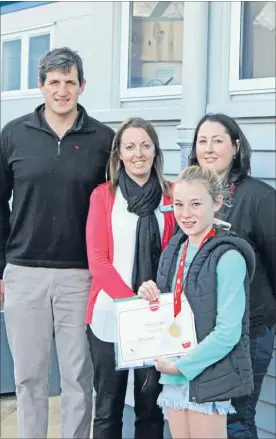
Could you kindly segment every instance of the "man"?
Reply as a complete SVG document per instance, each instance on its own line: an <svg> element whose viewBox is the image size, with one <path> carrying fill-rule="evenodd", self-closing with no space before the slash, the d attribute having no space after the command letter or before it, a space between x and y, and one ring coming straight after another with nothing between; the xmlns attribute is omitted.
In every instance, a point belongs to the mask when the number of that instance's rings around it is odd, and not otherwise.
<svg viewBox="0 0 276 439"><path fill-rule="evenodd" d="M34 112L9 122L1 132L0 163L0 273L1 295L5 297L5 315L8 338L14 361L16 390L18 405L18 427L19 438L47 438L48 416L48 372L53 334L55 338L61 377L62 438L89 438L92 410L92 364L86 332L85 313L89 288L91 280L88 269L85 238L85 228L91 192L99 184L104 182L106 165L109 158L114 132L102 123L88 116L84 108L78 104L78 98L83 93L86 82L83 75L82 61L77 53L67 48L50 50L41 60L39 70L39 86L46 102L36 108ZM9 201L13 190L12 210L10 214Z"/></svg>

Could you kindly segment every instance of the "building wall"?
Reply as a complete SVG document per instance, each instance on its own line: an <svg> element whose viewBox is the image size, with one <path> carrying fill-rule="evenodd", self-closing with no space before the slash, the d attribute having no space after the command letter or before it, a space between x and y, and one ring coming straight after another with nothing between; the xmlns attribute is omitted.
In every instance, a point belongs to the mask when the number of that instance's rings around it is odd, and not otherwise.
<svg viewBox="0 0 276 439"><path fill-rule="evenodd" d="M223 112L237 119L249 140L253 149L252 164L252 175L265 181L275 187L276 178L275 171L276 166L275 143L275 94L236 95L229 96L229 69L231 58L229 46L230 34L230 2L209 2L208 15L207 65L207 79L205 86L194 84L194 77L184 75L183 96L173 99L121 101L119 88L120 82L120 45L121 23L121 2L53 2L42 6L1 15L1 34L31 27L54 23L54 47L60 47L66 45L78 51L83 59L87 85L84 93L80 99L80 103L85 106L89 114L108 124L115 129L121 121L130 116L141 116L153 122L158 132L165 159L165 173L172 181L180 170L182 164L186 163L195 122L194 118L188 121L190 110L193 110L193 99L189 100L186 94L190 87L194 87L198 94L206 98L204 107L207 112ZM275 353L268 372L258 407L257 418L261 438L275 438L275 382ZM39 94L32 98L3 100L1 104L1 127L10 120L32 110L44 100ZM201 28L194 20L186 20L184 15L185 35L192 37L183 43L185 56L201 58L197 53L193 53L192 41L195 35L201 32ZM132 405L132 386L131 379L127 402ZM184 57L184 69L191 61Z"/></svg>
<svg viewBox="0 0 276 439"><path fill-rule="evenodd" d="M209 19L209 50L207 88L207 112L222 112L236 118L242 129L245 133L251 145L253 151L252 160L252 175L265 181L275 187L276 171L276 160L275 141L276 137L275 126L276 121L275 116L276 109L275 94L251 94L229 96L229 67L231 60L231 56L229 46L230 34L231 2L212 2Z"/></svg>
<svg viewBox="0 0 276 439"><path fill-rule="evenodd" d="M256 421L258 427L259 437L261 439L276 439L276 413L275 406L276 384L276 341L275 339L273 357L269 367L268 372L264 380L260 397L257 408Z"/></svg>
<svg viewBox="0 0 276 439"><path fill-rule="evenodd" d="M89 72L89 78L84 96L81 98L84 105L91 110L97 109L99 110L111 108L111 97L112 63L111 56L107 55L112 53L112 36L113 14L113 6L112 2L83 2L79 3L75 2L57 2L4 15L1 18L1 33L11 32L20 29L25 29L36 26L41 26L54 23L54 47L68 46L78 51L83 59L86 72ZM30 109L37 102L32 102L29 105ZM21 110L21 105L17 110L18 115ZM23 99L22 105L26 104ZM9 114L4 117L8 118ZM84 45L84 37L86 42Z"/></svg>
<svg viewBox="0 0 276 439"><path fill-rule="evenodd" d="M119 95L120 26L120 16L121 6L120 2L54 2L42 6L6 14L1 16L1 34L35 26L41 26L54 23L54 47L68 46L73 49L78 51L84 62L84 71L87 83L84 93L80 98L80 103L84 105L90 115L106 123L115 129L121 121L130 116L141 116L152 121L158 132L165 157L165 171L167 178L175 178L180 170L180 148L176 142L177 133L175 128L180 122L181 107L179 98L177 106L173 100L167 100L160 106L159 102L146 101L142 102L120 102ZM35 98L14 99L2 100L1 127L10 120L25 113L33 111L32 109L44 101L39 93Z"/></svg>

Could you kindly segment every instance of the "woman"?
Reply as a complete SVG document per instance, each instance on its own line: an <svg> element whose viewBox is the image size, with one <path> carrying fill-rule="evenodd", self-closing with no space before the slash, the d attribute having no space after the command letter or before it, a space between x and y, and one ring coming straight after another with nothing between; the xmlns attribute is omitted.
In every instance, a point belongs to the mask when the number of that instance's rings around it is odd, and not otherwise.
<svg viewBox="0 0 276 439"><path fill-rule="evenodd" d="M220 218L231 223L231 230L235 231L240 237L248 241L255 251L256 261L256 271L250 287L250 337L251 355L254 379L254 389L251 395L231 400L237 413L228 417L228 437L233 438L247 438L254 439L258 438L255 422L256 407L265 375L272 357L276 318L276 232L275 224L276 212L276 191L270 185L249 176L250 172L250 164L251 150L248 140L235 120L223 114L207 114L199 122L196 128L190 158L190 165L198 164L203 167L210 168L217 172L221 181L228 186L232 195L232 204L230 208L225 206Z"/></svg>
<svg viewBox="0 0 276 439"><path fill-rule="evenodd" d="M116 371L114 353L115 331L115 317L113 305L114 299L131 297L135 295L142 282L149 279L155 279L160 256L173 234L175 222L171 207L172 201L169 195L169 185L163 177L163 157L156 132L150 123L140 118L131 118L122 123L114 137L109 167L110 181L98 187L92 194L87 224L87 250L90 270L93 278L88 305L86 322L91 324L90 338L92 359L94 367L94 387L97 392L93 435L93 439L122 439L122 420L129 371ZM149 380L149 369L134 370L135 428L135 439L163 439L163 414L155 403L162 387L158 384L158 374L152 367Z"/></svg>
<svg viewBox="0 0 276 439"><path fill-rule="evenodd" d="M227 414L234 411L229 400L233 397L250 393L253 383L250 359L248 334L249 322L248 315L249 281L254 271L254 253L249 244L232 233L221 230L214 226L215 216L223 203L222 186L216 174L209 170L195 165L181 172L175 185L173 194L174 214L180 230L171 240L161 257L158 270L157 285L153 281L144 282L137 293L146 300L156 299L161 292L174 291L174 306L172 313L176 319L173 325L177 327L177 317L181 310L181 295L185 294L194 316L198 345L181 357L171 359L161 358L156 360L156 369L161 372L160 382L163 386L163 390L158 399L158 404L163 408L167 408L170 428L173 439L200 438L227 438ZM172 331L171 336L178 336L182 333L177 334Z"/></svg>

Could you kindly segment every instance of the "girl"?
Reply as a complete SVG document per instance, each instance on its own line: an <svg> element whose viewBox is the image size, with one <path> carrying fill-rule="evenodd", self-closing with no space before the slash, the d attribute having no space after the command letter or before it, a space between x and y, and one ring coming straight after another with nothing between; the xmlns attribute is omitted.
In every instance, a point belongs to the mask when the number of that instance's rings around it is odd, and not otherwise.
<svg viewBox="0 0 276 439"><path fill-rule="evenodd" d="M169 185L163 176L163 157L157 134L151 124L141 118L131 118L122 123L114 137L109 168L110 182L100 186L92 193L87 224L87 248L89 267L93 278L87 310L87 323L91 324L90 338L92 359L94 368L94 387L96 391L96 401L93 434L93 439L122 439L122 421L128 377L128 370L116 371L114 350L115 334L115 315L113 305L113 299L130 297L135 295L142 282L149 279L155 279L161 252L166 246L173 234L175 223L173 212L169 212L172 202L168 194ZM155 369L134 369L135 429L135 439L163 439L163 415L156 402L162 386L158 383L159 376Z"/></svg>
<svg viewBox="0 0 276 439"><path fill-rule="evenodd" d="M156 369L162 373L160 381L164 386L158 400L160 407L167 408L170 428L173 438L227 438L226 423L226 414L234 411L229 400L233 397L248 394L252 391L252 375L249 351L248 328L248 283L254 271L254 254L249 244L232 233L223 231L213 226L215 217L223 202L222 187L217 175L208 169L192 166L181 172L174 187L173 197L175 217L180 229L170 242L161 257L158 270L157 285L151 281L142 283L138 293L145 299L150 300L157 298L160 292L174 291L174 308L172 312L172 318L180 312L179 303L180 295L184 293L193 311L198 345L180 358L169 359L161 358L156 360Z"/></svg>
<svg viewBox="0 0 276 439"><path fill-rule="evenodd" d="M196 129L190 159L190 164L210 168L217 172L221 181L232 189L232 204L230 209L225 205L220 213L222 219L231 223L231 229L248 242L254 250L256 258L256 270L250 288L250 348L253 372L254 390L250 395L232 399L232 403L237 413L228 416L228 438L240 438L249 437L253 439L258 439L255 421L256 407L260 395L262 384L272 357L276 322L276 230L275 226L276 210L276 192L274 188L262 181L250 176L250 166L251 150L250 145L245 135L235 120L225 114L207 114L199 122Z"/></svg>

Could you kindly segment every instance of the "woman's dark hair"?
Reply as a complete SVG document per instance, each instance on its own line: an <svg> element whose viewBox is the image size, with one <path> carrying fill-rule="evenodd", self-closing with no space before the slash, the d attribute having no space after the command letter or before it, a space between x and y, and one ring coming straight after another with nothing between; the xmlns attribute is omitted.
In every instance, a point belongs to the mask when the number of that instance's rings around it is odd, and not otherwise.
<svg viewBox="0 0 276 439"><path fill-rule="evenodd" d="M189 166L194 165L199 165L196 153L196 147L198 132L203 123L207 121L220 123L223 126L230 137L233 145L237 147L237 151L228 173L228 182L233 183L243 179L245 177L251 172L250 162L252 150L248 141L242 130L234 119L224 114L218 113L214 114L210 113L202 117L196 128L193 140L192 149L189 158Z"/></svg>

